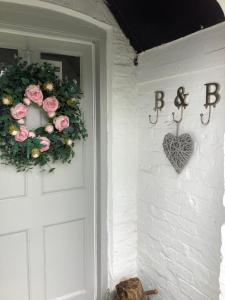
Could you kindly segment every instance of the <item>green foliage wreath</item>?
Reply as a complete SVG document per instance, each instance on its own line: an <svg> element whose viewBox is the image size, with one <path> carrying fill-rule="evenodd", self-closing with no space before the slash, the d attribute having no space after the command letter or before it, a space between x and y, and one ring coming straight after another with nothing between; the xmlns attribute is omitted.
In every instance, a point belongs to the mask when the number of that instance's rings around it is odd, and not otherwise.
<svg viewBox="0 0 225 300"><path fill-rule="evenodd" d="M60 80L56 74L56 68L48 63L38 64L28 64L20 59L13 65L8 66L2 71L0 79L0 158L4 164L10 165L14 165L18 171L26 171L33 168L36 165L43 167L52 162L59 161L66 163L70 163L74 155L74 141L87 138L87 131L84 124L80 107L81 91L76 81ZM29 112L30 105L35 105L41 109L47 116L47 121L45 126L31 129L26 127L26 117ZM50 172L55 169L49 167Z"/></svg>

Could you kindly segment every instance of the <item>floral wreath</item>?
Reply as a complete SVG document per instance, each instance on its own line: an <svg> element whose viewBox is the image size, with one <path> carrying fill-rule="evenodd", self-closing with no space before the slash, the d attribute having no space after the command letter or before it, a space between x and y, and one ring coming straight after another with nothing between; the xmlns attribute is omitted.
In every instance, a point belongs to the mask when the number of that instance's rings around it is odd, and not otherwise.
<svg viewBox="0 0 225 300"><path fill-rule="evenodd" d="M46 63L40 64L28 64L17 58L16 64L7 67L1 72L0 85L0 158L4 164L10 165L14 165L18 171L26 171L32 168L36 165L43 167L51 162L60 161L64 163L70 163L74 153L74 141L84 139L88 136L87 135L80 107L81 92L79 86L75 80L60 80L56 74L56 68L50 64ZM26 117L29 111L29 105L35 105L41 109L46 115L48 120L44 126L34 129L27 128L26 123ZM55 168L50 168L51 172Z"/></svg>

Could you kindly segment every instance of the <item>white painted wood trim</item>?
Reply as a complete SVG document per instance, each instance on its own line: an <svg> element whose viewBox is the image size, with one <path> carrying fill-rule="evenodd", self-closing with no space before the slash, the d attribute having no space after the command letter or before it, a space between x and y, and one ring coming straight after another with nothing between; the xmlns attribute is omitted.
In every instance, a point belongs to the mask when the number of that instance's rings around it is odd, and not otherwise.
<svg viewBox="0 0 225 300"><path fill-rule="evenodd" d="M11 26L3 27L7 25L5 24L1 24L0 22L0 32L3 33L15 34L23 36L40 38L44 38L54 40L68 42L74 42L85 45L93 45L93 42L69 37L65 37L56 35L52 35L52 31L45 31L45 33L40 33L34 32L34 33L26 31L27 27L23 27L19 26L20 30L16 29L15 26Z"/></svg>
<svg viewBox="0 0 225 300"><path fill-rule="evenodd" d="M52 11L58 12L69 16L74 17L94 25L104 30L111 30L111 26L105 23L93 18L89 16L76 11L68 8L51 3L41 1L37 0L28 0L30 1L24 0L1 0L0 2L6 3L19 4L26 6L33 6L33 7L46 9Z"/></svg>

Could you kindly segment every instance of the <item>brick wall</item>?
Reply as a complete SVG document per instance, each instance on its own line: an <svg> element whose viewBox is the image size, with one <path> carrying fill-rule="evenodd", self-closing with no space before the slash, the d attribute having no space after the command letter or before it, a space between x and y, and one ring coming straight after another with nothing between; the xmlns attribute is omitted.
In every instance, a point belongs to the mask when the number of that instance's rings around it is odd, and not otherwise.
<svg viewBox="0 0 225 300"><path fill-rule="evenodd" d="M146 52L141 55L140 60L138 79L139 106L138 129L138 256L138 271L146 287L157 287L161 293L153 298L159 300L219 300L220 251L221 243L221 226L224 219L223 196L224 186L223 161L224 153L225 107L225 44L224 40L225 26L222 24L213 28L206 30L164 46ZM171 122L173 111L177 112L173 102L179 86L184 86L189 95L188 100L189 106L184 113L184 119L180 128L180 133L190 133L194 141L194 153L188 165L181 174L177 175L165 156L162 146L163 139L166 133L170 132L175 134L175 124ZM205 99L205 88L204 84L210 82L218 82L221 86L221 101L213 112L211 121L208 126L203 126L200 121L200 113L205 111L203 106ZM166 106L160 115L158 124L154 127L148 123L148 113L154 114L154 90L164 90ZM224 289L225 279L221 272L221 289ZM223 265L223 275L225 270Z"/></svg>
<svg viewBox="0 0 225 300"><path fill-rule="evenodd" d="M65 6L104 22L113 26L112 75L112 149L110 149L112 165L112 189L111 202L107 204L110 209L108 213L109 231L109 274L110 280L109 284L112 288L123 276L130 276L136 273L137 230L137 224L136 220L137 216L136 205L136 139L136 110L136 69L133 64L134 52L108 9L103 2L103 0L46 0L49 2Z"/></svg>

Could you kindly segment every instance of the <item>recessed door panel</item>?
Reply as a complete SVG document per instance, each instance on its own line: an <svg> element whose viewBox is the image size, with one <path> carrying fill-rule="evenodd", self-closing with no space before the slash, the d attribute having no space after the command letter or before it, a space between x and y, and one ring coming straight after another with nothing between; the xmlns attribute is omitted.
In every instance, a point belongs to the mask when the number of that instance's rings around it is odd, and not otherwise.
<svg viewBox="0 0 225 300"><path fill-rule="evenodd" d="M24 232L12 233L5 234L0 236L0 299L9 300L17 299L20 300L29 300L30 298L29 266L28 239L28 234L25 230Z"/></svg>
<svg viewBox="0 0 225 300"><path fill-rule="evenodd" d="M45 259L46 287L47 299L53 299L65 295L76 294L82 292L86 289L85 278L85 219L75 220L59 224L56 224L45 227L44 233L45 245L45 252L46 256Z"/></svg>
<svg viewBox="0 0 225 300"><path fill-rule="evenodd" d="M72 164L61 165L63 164L57 163L54 165L56 168L54 172L50 174L43 174L42 182L43 184L43 193L48 193L66 190L77 189L84 187L85 169L85 144L82 142L76 144L75 156L71 163Z"/></svg>

